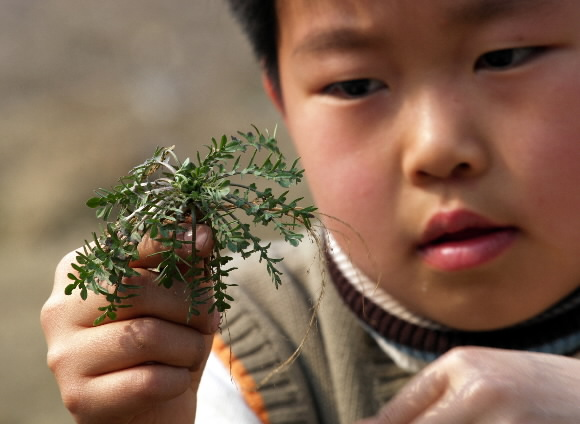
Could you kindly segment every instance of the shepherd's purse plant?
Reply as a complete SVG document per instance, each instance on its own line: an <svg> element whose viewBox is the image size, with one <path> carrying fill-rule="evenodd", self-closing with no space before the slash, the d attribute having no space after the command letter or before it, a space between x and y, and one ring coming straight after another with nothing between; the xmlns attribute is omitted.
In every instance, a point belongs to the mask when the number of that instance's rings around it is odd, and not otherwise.
<svg viewBox="0 0 580 424"><path fill-rule="evenodd" d="M152 157L135 167L113 189L96 189L97 196L88 200L87 205L96 209L96 216L104 221L101 231L93 235L76 254L75 272L67 275L72 281L64 291L69 295L79 289L81 298L86 299L89 291L106 296L107 304L99 309L100 314L93 324L98 325L108 318L114 320L119 309L130 307L130 299L138 294L139 287L130 283L129 277L139 275L129 264L140 256L136 247L146 234L162 244L160 264L156 269L158 285L170 288L177 282L185 283L184 295L189 303L189 316L198 315L200 305L211 302L210 310L226 311L234 299L227 293L228 283L226 278L234 268L228 263L233 259L229 252L238 254L245 258L256 253L267 270L276 289L281 283L281 273L276 265L284 258L272 257L269 252L270 244L262 241L252 230L256 224L271 227L287 242L296 247L302 240L305 232L311 231L316 208L312 206L300 207L301 198L289 200L287 188L302 181L304 171L298 167L298 159L288 164L279 148L275 137L254 128L255 132L240 133L236 136L213 139L204 156L198 152L194 160L179 161L172 147L157 148ZM195 246L195 229L192 241L179 236L198 224L207 224L212 230L214 243L211 255L204 259L198 257L194 247L189 257L181 257L176 251L188 243ZM282 188L278 194L272 187L260 187L255 181L274 182ZM247 215L250 219L242 219L242 215Z"/></svg>

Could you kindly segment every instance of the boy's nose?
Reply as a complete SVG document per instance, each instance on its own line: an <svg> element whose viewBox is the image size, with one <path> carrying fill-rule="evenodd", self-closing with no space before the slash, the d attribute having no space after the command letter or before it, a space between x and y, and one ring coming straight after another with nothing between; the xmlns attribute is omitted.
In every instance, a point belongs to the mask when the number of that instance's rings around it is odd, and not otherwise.
<svg viewBox="0 0 580 424"><path fill-rule="evenodd" d="M414 185L421 185L445 181L467 179L473 178L484 173L488 166L489 159L488 154L484 141L478 133L471 111L447 93L430 93L419 98L414 102L409 102L402 113L403 117L403 143L404 149L402 166L405 175Z"/></svg>

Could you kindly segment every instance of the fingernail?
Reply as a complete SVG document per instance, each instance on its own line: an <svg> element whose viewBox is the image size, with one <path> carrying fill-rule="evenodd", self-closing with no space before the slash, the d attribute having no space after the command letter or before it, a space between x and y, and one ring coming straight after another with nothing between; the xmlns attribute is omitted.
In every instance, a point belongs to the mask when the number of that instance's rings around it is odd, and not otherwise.
<svg viewBox="0 0 580 424"><path fill-rule="evenodd" d="M193 239L193 232L191 228L187 229L183 234L183 239L186 241L192 241Z"/></svg>
<svg viewBox="0 0 580 424"><path fill-rule="evenodd" d="M198 226L198 230L196 234L196 249L201 251L205 246L206 242L207 244L209 232L205 229L201 229ZM193 237L193 233L191 233L192 238Z"/></svg>
<svg viewBox="0 0 580 424"><path fill-rule="evenodd" d="M213 312L213 318L211 328L212 332L215 333L221 327L222 319L222 314L219 312Z"/></svg>

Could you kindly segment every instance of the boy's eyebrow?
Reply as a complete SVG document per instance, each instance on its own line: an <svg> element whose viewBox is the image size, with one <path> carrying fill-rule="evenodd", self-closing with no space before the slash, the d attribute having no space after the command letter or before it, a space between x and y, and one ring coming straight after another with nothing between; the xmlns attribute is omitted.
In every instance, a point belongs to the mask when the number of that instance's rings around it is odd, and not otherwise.
<svg viewBox="0 0 580 424"><path fill-rule="evenodd" d="M557 0L477 0L479 1L468 2L452 8L449 13L450 21L454 23L470 24L487 22L497 18L517 12L528 10L532 11L539 7L543 7L554 4Z"/></svg>
<svg viewBox="0 0 580 424"><path fill-rule="evenodd" d="M316 31L310 34L293 50L293 54L301 54L305 53L312 54L331 51L337 51L354 50L363 48L373 44L373 38L362 34L355 29L347 28L337 28L335 29Z"/></svg>
<svg viewBox="0 0 580 424"><path fill-rule="evenodd" d="M540 7L545 10L548 6L553 5L559 0L475 0L452 6L445 14L448 18L450 24L461 25L481 24L504 16L523 11L537 11ZM294 50L293 54L300 54L304 53L315 54L330 51L342 51L359 49L370 46L379 41L376 37L363 34L355 28L341 27L335 29L315 31L307 35Z"/></svg>

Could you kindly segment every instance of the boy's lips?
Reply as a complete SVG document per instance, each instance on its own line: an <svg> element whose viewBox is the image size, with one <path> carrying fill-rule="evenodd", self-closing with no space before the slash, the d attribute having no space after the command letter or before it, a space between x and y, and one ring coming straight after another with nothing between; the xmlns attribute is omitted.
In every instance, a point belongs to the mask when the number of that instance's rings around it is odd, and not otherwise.
<svg viewBox="0 0 580 424"><path fill-rule="evenodd" d="M496 224L472 212L465 210L455 210L453 211L437 213L429 221L418 244L418 249L425 261L435 268L446 271L454 271L476 267L484 264L497 257L507 249L516 238L517 231L515 227Z"/></svg>

